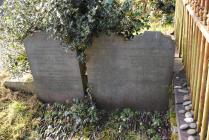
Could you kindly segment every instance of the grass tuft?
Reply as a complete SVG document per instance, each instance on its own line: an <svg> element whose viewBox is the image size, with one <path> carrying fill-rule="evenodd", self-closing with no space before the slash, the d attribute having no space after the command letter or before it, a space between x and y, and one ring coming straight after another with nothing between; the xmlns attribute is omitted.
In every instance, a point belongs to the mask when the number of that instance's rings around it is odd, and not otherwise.
<svg viewBox="0 0 209 140"><path fill-rule="evenodd" d="M8 74L6 72L2 72L1 74L0 72L0 140L16 140L23 139L27 136L30 135L32 136L36 134L33 131L31 123L33 119L34 114L36 114L39 106L40 105L36 97L18 92L13 92L3 86L4 81L10 78ZM30 132L30 134L27 133Z"/></svg>

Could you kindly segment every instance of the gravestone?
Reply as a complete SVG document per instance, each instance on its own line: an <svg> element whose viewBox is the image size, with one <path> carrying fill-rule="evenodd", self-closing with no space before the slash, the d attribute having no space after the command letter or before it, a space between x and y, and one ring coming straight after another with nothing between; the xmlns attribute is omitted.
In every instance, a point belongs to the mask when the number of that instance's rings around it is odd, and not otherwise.
<svg viewBox="0 0 209 140"><path fill-rule="evenodd" d="M25 47L34 80L38 93L40 99L46 102L60 102L62 103L67 102L71 103L74 98L79 98L83 96L83 91L82 84L79 67L78 63L76 59L75 52L69 51L66 53L62 47L60 41L54 40L48 33L40 32L36 32L31 36L27 37L24 41Z"/></svg>
<svg viewBox="0 0 209 140"><path fill-rule="evenodd" d="M175 48L174 43L171 38L163 35L159 32L145 32L144 34L137 36L132 40L128 41L123 40L123 38L114 35L108 36L103 35L98 38L94 38L92 47L87 50L87 67L88 79L89 83L93 88L93 93L98 105L102 108L110 109L110 110L118 108L128 107L140 110L150 111L154 110L163 111L168 108L168 101L169 97L168 88L171 81L172 74L173 68L173 61Z"/></svg>

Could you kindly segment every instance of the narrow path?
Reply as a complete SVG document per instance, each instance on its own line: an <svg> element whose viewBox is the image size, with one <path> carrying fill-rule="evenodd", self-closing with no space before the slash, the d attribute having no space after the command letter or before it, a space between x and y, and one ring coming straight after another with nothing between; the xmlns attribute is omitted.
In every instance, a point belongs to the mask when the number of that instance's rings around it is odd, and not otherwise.
<svg viewBox="0 0 209 140"><path fill-rule="evenodd" d="M182 63L182 59L180 59L177 50L175 55L174 70L174 75L173 82L175 98L175 103L176 117L178 126L178 130L179 140L187 140L189 136L191 139L194 138L195 140L199 140L199 136L197 130L196 132L196 127L198 127L194 124L196 123L193 119L193 112L190 107L191 103L190 93L185 74L184 68ZM188 117L186 117L187 119L188 122L185 121L185 116L187 116L186 114L192 114ZM182 105L186 102L190 104L187 105ZM188 133L190 133L192 132L194 133L189 135ZM188 118L189 119L191 120L188 121ZM186 96L187 98L187 99L185 98ZM186 109L187 107L188 109L188 110ZM180 128L181 126L181 130ZM190 121L192 122L189 122ZM189 131L191 132L188 132Z"/></svg>

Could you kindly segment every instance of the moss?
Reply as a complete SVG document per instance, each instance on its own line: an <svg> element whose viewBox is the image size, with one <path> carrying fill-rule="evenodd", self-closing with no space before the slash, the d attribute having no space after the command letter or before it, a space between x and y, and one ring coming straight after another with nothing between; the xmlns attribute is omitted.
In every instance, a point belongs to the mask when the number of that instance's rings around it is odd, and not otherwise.
<svg viewBox="0 0 209 140"><path fill-rule="evenodd" d="M176 118L175 105L175 99L173 90L173 86L172 84L169 88L169 119L171 127L172 128L176 128L177 126ZM170 139L173 140L178 140L178 134L175 132L171 132Z"/></svg>

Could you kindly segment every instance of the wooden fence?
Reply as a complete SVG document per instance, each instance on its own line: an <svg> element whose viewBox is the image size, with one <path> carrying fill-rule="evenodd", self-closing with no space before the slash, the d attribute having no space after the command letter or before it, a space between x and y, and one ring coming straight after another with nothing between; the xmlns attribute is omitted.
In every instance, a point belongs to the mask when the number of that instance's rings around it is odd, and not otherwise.
<svg viewBox="0 0 209 140"><path fill-rule="evenodd" d="M198 127L198 131L200 135L200 140L209 140L209 123L208 125L209 117L209 71L208 67L209 53L209 0L176 0L175 26L175 30L176 42L180 57L182 57L183 62L185 69L188 82L189 80L190 87L192 104L192 108L194 112L194 118L197 122Z"/></svg>

